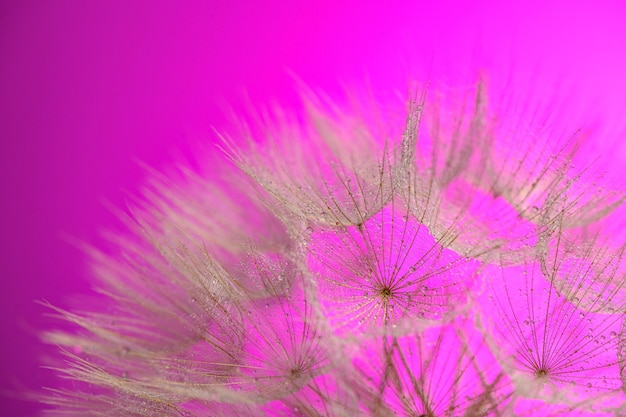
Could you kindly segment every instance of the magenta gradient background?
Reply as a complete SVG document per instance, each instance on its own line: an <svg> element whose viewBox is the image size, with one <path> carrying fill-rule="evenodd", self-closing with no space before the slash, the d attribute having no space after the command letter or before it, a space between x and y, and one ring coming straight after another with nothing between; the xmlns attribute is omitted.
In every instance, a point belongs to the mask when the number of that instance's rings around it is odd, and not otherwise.
<svg viewBox="0 0 626 417"><path fill-rule="evenodd" d="M615 1L592 6L566 1L546 7L543 1L525 2L524 6L501 6L502 1L460 2L392 2L383 7L380 1L317 2L237 1L178 2L134 1L3 1L0 8L0 118L2 198L0 232L2 237L0 325L2 329L0 362L2 391L15 392L55 383L38 365L46 351L36 340L37 329L52 325L33 300L45 299L62 306L71 304L72 296L89 290L88 277L82 255L61 237L65 234L94 243L100 229L115 222L100 200L124 205L126 190L137 190L143 175L135 160L165 168L179 149L188 153L189 143L214 140L210 127L226 125L221 103L241 104L244 90L254 103L293 102L295 95L288 68L311 85L334 93L342 83L358 83L367 76L374 87L407 89L404 77L409 73L424 74L430 66L433 76L443 67L450 76L468 77L475 64L487 67L494 77L506 77L511 69L522 77L522 89L533 87L534 97L549 96L555 80L566 80L569 102L563 117L573 130L582 122L609 122L610 132L621 132L626 98L626 8ZM30 404L0 396L0 415L29 416L37 408ZM615 170L622 167L621 135L607 135L598 143L611 154Z"/></svg>

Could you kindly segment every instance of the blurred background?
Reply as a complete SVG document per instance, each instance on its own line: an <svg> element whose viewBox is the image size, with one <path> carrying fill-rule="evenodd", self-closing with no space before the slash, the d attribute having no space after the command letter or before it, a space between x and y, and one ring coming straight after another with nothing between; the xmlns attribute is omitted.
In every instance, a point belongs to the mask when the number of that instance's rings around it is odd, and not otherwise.
<svg viewBox="0 0 626 417"><path fill-rule="evenodd" d="M66 237L97 243L100 231L115 224L115 219L104 202L123 207L129 195L140 187L144 173L137 160L162 170L182 155L190 155L193 144L214 142L212 127L228 126L227 106L243 112L246 100L258 106L276 102L290 107L298 100L293 74L311 86L333 95L345 86L369 84L373 91L397 91L408 95L410 76L424 79L444 74L449 83L475 81L479 68L484 70L503 95L510 89L533 102L559 103L558 121L572 131L580 127L594 130L597 148L606 155L606 166L618 173L624 171L623 121L626 107L626 9L620 2L552 2L530 1L511 6L499 1L281 1L244 1L240 0L171 2L151 1L5 0L0 3L0 275L0 416L35 416L38 406L21 400L30 391L55 384L50 372L40 366L52 351L38 343L37 333L56 324L34 300L44 300L65 307L91 289L84 257Z"/></svg>

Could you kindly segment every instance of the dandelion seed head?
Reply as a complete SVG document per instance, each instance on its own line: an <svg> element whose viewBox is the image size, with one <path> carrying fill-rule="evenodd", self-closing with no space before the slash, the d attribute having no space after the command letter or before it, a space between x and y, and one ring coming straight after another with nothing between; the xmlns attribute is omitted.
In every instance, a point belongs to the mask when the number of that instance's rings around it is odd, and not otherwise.
<svg viewBox="0 0 626 417"><path fill-rule="evenodd" d="M324 417L370 416L483 417L550 415L621 410L626 402L625 389L623 245L611 240L598 222L616 211L624 197L610 188L596 188L587 170L572 167L578 148L576 140L546 142L543 130L518 129L491 104L485 77L461 92L421 89L386 122L374 122L371 113L340 105L310 91L303 94L303 112L295 115L282 108L240 124L234 133L220 133L226 161L210 161L205 171L182 168L168 176L153 172L143 194L122 218L130 232L108 234L116 253L87 248L103 296L111 303L107 310L53 311L77 327L77 332L51 331L43 338L63 348L68 362L56 368L76 385L74 390L56 390L46 401L53 407L50 415L137 416L291 416Z"/></svg>

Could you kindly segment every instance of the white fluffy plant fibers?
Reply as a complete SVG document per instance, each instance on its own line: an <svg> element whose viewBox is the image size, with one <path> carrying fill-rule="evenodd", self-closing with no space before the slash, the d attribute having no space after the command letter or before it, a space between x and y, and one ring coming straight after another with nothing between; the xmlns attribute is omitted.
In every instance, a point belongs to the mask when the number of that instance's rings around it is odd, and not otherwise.
<svg viewBox="0 0 626 417"><path fill-rule="evenodd" d="M237 134L221 135L228 158L200 172L182 168L173 176L155 174L124 219L130 232L108 235L118 250L113 254L87 248L102 294L108 300L102 308L78 312L55 310L77 327L76 332L46 332L45 340L60 346L67 359L57 368L72 384L45 397L53 416L374 416L451 417L619 414L624 402L623 326L625 269L621 266L622 243L599 239L600 220L621 204L622 195L594 187L597 179L584 170L573 171L576 141L549 142L540 130L524 137L502 118L490 106L483 82L458 93L442 90L411 96L406 106L395 112L366 111L366 106L341 107L308 92L303 114L297 116L278 110L256 124L240 124Z"/></svg>

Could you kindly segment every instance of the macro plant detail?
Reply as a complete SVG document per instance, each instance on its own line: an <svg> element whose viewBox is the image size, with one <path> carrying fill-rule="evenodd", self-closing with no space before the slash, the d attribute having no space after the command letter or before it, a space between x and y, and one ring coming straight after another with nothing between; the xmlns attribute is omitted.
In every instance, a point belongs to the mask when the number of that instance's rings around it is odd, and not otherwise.
<svg viewBox="0 0 626 417"><path fill-rule="evenodd" d="M489 352L482 335L477 332L471 333L473 328L460 320L399 337L382 337L366 342L356 356L357 364L365 382L364 393L360 397L369 399L368 410L370 414L383 416L446 415L499 415L510 394L508 381ZM370 357L383 358L378 364L371 363Z"/></svg>
<svg viewBox="0 0 626 417"><path fill-rule="evenodd" d="M577 136L549 141L549 130L523 128L517 115L502 115L490 103L485 80L458 92L432 87L410 96L406 105L394 107L394 117L387 119L375 108L340 105L307 90L301 115L280 109L251 123L239 122L235 133L219 133L226 159L212 159L200 170L185 168L169 175L153 172L141 196L121 216L130 232L107 234L116 251L110 253L85 245L101 290L100 306L87 311L53 310L76 327L76 331L48 331L43 339L60 346L67 360L54 366L70 382L46 396L50 416L296 416L319 417L369 416L444 417L619 416L626 411L626 349L624 331L626 267L622 262L624 243L613 238L604 218L619 215L624 196L607 184L591 162L581 168Z"/></svg>

